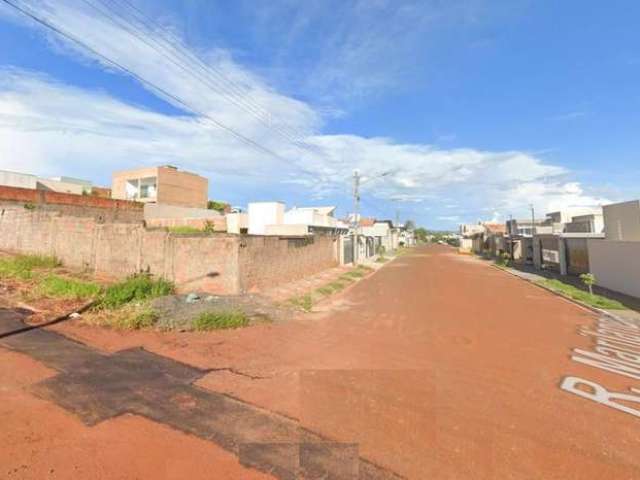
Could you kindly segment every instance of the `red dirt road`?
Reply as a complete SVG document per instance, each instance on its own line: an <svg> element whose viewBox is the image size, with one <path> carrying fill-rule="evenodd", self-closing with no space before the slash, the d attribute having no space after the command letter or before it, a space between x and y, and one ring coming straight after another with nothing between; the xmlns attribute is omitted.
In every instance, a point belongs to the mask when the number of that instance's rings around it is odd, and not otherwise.
<svg viewBox="0 0 640 480"><path fill-rule="evenodd" d="M62 323L56 330L102 349L117 350L136 345L196 366L233 369L209 373L198 385L228 394L257 405L301 420L302 425L337 441L358 443L361 456L410 479L640 479L640 419L562 391L558 385L567 374L585 378L618 391L627 391L633 380L571 361L569 354L574 347L590 348L591 339L576 334L579 326L595 325L596 315L484 263L457 254L447 247L424 247L398 258L320 311L291 322L209 334L121 333ZM239 466L236 459L216 446L135 417L118 418L88 429L53 405L29 396L28 385L45 374L27 357L1 350L2 419L9 418L0 441L0 474L10 478L46 478L46 467L65 470L65 451L78 452L74 461L84 467L82 478L266 478ZM206 457L206 465L220 466L215 476L206 477L197 463ZM131 439L132 448L110 451L114 439L122 445L122 438ZM29 469L40 468L41 475L21 474L22 463ZM113 462L121 460L125 473L119 473ZM191 454L199 457L192 465L184 462ZM156 461L145 464L140 452ZM181 476L174 476L175 468L184 469Z"/></svg>

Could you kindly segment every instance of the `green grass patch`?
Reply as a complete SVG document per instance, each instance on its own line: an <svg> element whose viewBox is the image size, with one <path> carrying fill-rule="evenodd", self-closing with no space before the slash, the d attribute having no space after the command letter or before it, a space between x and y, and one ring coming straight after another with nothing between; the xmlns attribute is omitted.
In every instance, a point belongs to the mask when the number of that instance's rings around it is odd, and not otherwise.
<svg viewBox="0 0 640 480"><path fill-rule="evenodd" d="M116 328L128 330L136 330L153 327L158 319L158 314L148 307L141 310L132 312L122 312L122 314L115 317L113 324Z"/></svg>
<svg viewBox="0 0 640 480"><path fill-rule="evenodd" d="M349 283L351 283L355 281L355 278L351 276L346 273L344 273L338 277L338 281Z"/></svg>
<svg viewBox="0 0 640 480"><path fill-rule="evenodd" d="M289 301L290 304L307 312L311 311L313 304L313 299L311 294L307 294L291 298Z"/></svg>
<svg viewBox="0 0 640 480"><path fill-rule="evenodd" d="M239 311L231 311L227 312L202 312L193 322L193 326L196 331L204 331L222 329L226 329L243 327L249 325L249 320L243 312Z"/></svg>
<svg viewBox="0 0 640 480"><path fill-rule="evenodd" d="M174 227L168 227L168 231L171 233L180 234L187 234L202 233L205 231L203 230L195 227L189 226L176 226Z"/></svg>
<svg viewBox="0 0 640 480"><path fill-rule="evenodd" d="M340 276L343 278L356 279L363 278L366 274L366 272L361 269L357 268L347 272Z"/></svg>
<svg viewBox="0 0 640 480"><path fill-rule="evenodd" d="M326 285L316 289L316 293L317 292L322 295L325 296L331 295L334 291L330 286Z"/></svg>
<svg viewBox="0 0 640 480"><path fill-rule="evenodd" d="M105 291L100 301L98 306L102 308L117 308L128 303L135 301L141 301L173 293L174 289L173 283L163 279L153 279L150 275L144 274L138 274L120 282L110 285Z"/></svg>
<svg viewBox="0 0 640 480"><path fill-rule="evenodd" d="M375 261L377 262L375 263L384 263L388 261L388 259L387 258L383 256L379 256Z"/></svg>
<svg viewBox="0 0 640 480"><path fill-rule="evenodd" d="M375 270L371 267L366 265L361 264L357 266L356 269L366 273Z"/></svg>
<svg viewBox="0 0 640 480"><path fill-rule="evenodd" d="M570 298L595 307L605 309L610 309L614 310L627 308L623 304L615 300L596 294L592 295L588 292L582 290L572 285L567 284L556 279L546 279L538 282L540 284Z"/></svg>
<svg viewBox="0 0 640 480"><path fill-rule="evenodd" d="M53 297L58 297L68 299L88 299L98 296L101 291L101 287L96 283L62 277L57 275L48 275L41 280L37 288L42 295Z"/></svg>
<svg viewBox="0 0 640 480"><path fill-rule="evenodd" d="M12 257L0 258L0 278L17 278L25 280L32 278L34 270L41 269L51 269L59 266L60 262L55 257L39 255L19 255Z"/></svg>
<svg viewBox="0 0 640 480"><path fill-rule="evenodd" d="M326 285L334 290L334 292L338 292L342 290L346 287L346 285L343 281L337 280L333 281Z"/></svg>

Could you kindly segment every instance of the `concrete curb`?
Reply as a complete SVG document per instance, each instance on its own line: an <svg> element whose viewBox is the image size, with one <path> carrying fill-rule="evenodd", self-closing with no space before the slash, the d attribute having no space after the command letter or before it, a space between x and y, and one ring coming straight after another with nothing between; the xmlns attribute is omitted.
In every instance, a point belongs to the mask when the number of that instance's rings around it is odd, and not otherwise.
<svg viewBox="0 0 640 480"><path fill-rule="evenodd" d="M512 276L528 283L534 286L547 291L571 303L597 314L608 316L617 320L621 318L607 311L597 308L574 299L541 284L523 277L512 272L511 269L502 268L492 263L490 266L496 269L504 272Z"/></svg>

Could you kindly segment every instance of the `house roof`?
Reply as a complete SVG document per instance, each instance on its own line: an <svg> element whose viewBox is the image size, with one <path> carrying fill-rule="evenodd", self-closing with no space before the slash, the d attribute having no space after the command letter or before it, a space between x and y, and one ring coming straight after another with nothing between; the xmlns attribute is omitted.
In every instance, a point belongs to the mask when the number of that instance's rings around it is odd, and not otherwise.
<svg viewBox="0 0 640 480"><path fill-rule="evenodd" d="M484 226L489 233L497 234L502 233L502 234L506 233L506 226L505 224L493 223L485 223Z"/></svg>
<svg viewBox="0 0 640 480"><path fill-rule="evenodd" d="M359 223L360 226L373 226L376 222L377 221L373 218L360 218Z"/></svg>
<svg viewBox="0 0 640 480"><path fill-rule="evenodd" d="M295 207L292 209L303 210L312 210L316 211L321 214L326 215L330 215L336 210L336 206L319 206L317 207Z"/></svg>

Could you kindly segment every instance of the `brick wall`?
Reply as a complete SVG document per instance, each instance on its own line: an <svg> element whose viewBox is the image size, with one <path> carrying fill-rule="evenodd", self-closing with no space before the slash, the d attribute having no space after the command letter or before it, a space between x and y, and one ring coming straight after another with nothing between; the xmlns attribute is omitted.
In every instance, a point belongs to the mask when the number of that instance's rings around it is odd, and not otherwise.
<svg viewBox="0 0 640 480"><path fill-rule="evenodd" d="M64 215L59 212L14 208L0 210L0 249L7 251L56 255L65 265L84 269L99 274L120 278L142 271L172 280L183 291L199 290L221 294L235 294L245 291L254 291L288 282L336 265L336 241L332 237L290 238L244 236L221 234L172 234L163 229L147 229L140 223L102 223L91 217L80 217Z"/></svg>
<svg viewBox="0 0 640 480"><path fill-rule="evenodd" d="M298 237L289 238L270 236L247 236L243 238L239 254L240 278L241 288L245 291L257 291L301 278L338 265L338 249L337 238L328 236Z"/></svg>
<svg viewBox="0 0 640 480"><path fill-rule="evenodd" d="M4 186L0 186L0 209L15 208L22 208L42 211L59 212L65 215L79 217L92 217L102 222L140 222L143 218L143 205L139 203L87 195L79 195L43 190L28 189Z"/></svg>
<svg viewBox="0 0 640 480"><path fill-rule="evenodd" d="M218 217L209 219L193 218L154 218L145 220L148 227L191 227L199 229L206 229L212 226L214 231L219 232L227 232L227 226L225 217L220 216Z"/></svg>

